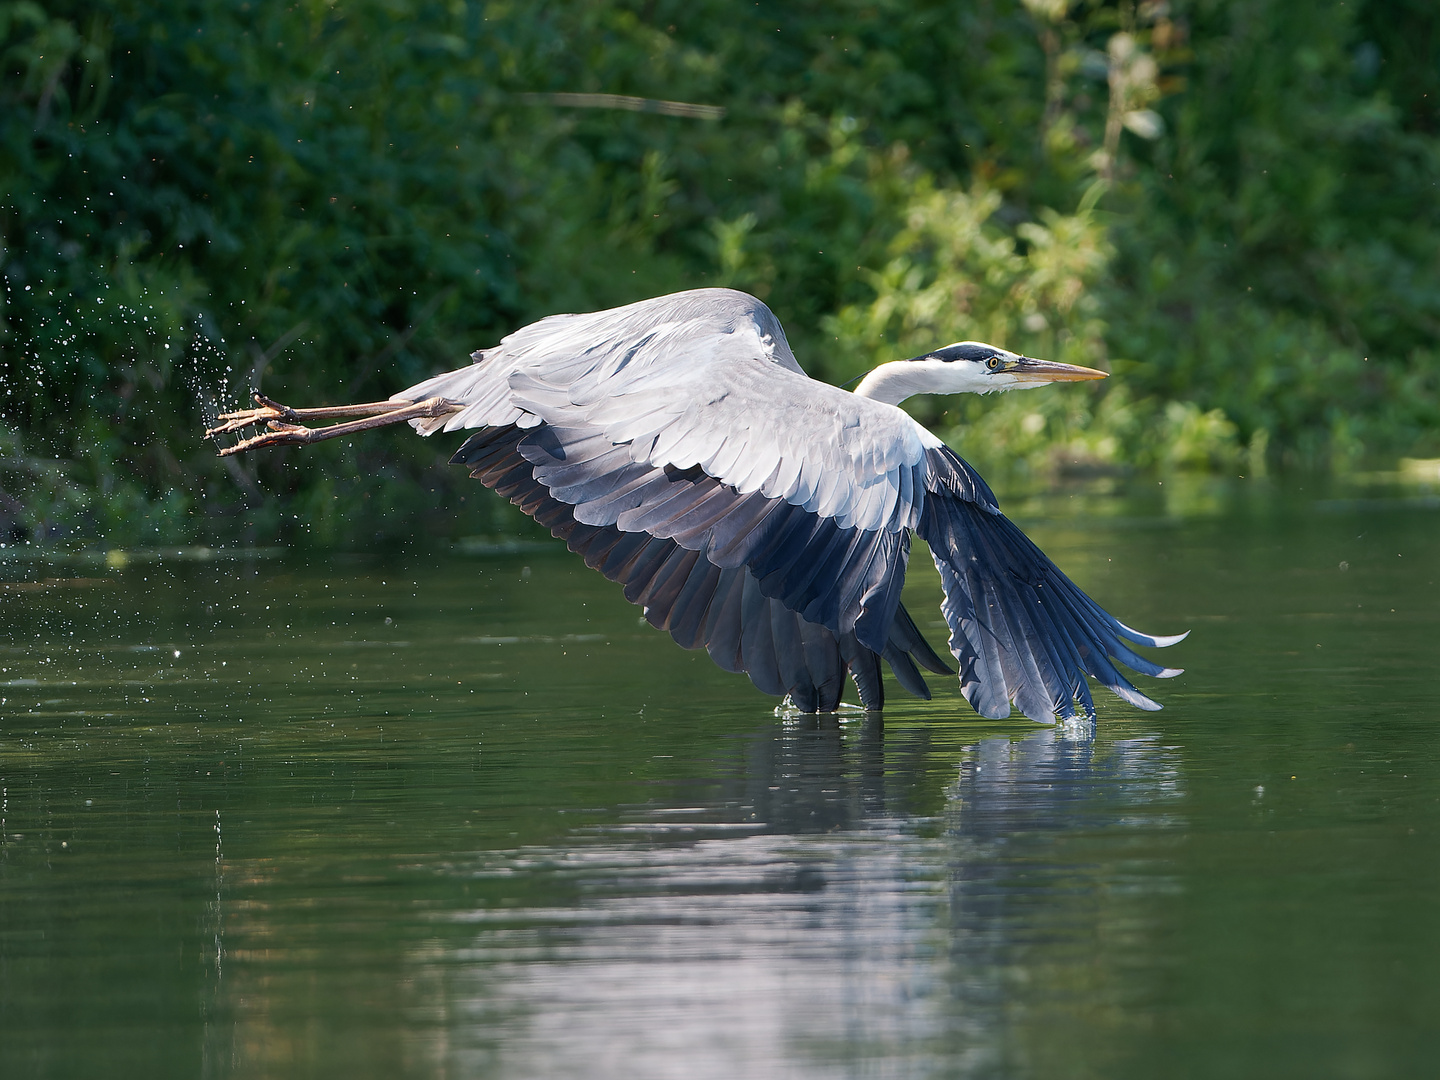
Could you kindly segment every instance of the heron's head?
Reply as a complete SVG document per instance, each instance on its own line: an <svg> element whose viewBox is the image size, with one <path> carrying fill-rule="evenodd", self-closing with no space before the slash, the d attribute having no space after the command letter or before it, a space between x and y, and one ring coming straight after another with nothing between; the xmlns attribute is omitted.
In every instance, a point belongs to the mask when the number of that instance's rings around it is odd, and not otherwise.
<svg viewBox="0 0 1440 1080"><path fill-rule="evenodd" d="M881 365L869 373L855 390L855 394L895 403L917 394L985 393L1037 387L1052 382L1084 381L1105 378L1107 373L1091 368L1030 358L982 342L966 341L952 344L910 359Z"/></svg>
<svg viewBox="0 0 1440 1080"><path fill-rule="evenodd" d="M982 394L1005 390L1034 388L1052 382L1084 381L1105 378L1107 373L1095 369L1026 357L982 342L966 341L949 345L905 362L920 365L937 383L955 388L936 392L973 392Z"/></svg>

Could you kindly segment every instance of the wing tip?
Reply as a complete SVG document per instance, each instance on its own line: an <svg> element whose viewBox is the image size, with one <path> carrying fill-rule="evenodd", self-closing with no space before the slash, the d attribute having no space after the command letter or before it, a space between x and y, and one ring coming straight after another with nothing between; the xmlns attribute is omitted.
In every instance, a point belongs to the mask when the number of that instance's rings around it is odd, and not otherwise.
<svg viewBox="0 0 1440 1080"><path fill-rule="evenodd" d="M1118 624L1129 638L1136 643L1151 647L1164 648L1172 646L1185 640L1190 634L1191 630L1175 635L1150 635L1136 630L1122 623Z"/></svg>
<svg viewBox="0 0 1440 1080"><path fill-rule="evenodd" d="M971 702L972 707L984 718L990 720L1000 720L1009 719L1015 711L1012 701L1007 698L1002 702L984 703Z"/></svg>
<svg viewBox="0 0 1440 1080"><path fill-rule="evenodd" d="M1124 700L1135 707L1147 712L1155 712L1163 710L1163 706L1136 689L1128 686L1123 687L1111 685L1107 687Z"/></svg>

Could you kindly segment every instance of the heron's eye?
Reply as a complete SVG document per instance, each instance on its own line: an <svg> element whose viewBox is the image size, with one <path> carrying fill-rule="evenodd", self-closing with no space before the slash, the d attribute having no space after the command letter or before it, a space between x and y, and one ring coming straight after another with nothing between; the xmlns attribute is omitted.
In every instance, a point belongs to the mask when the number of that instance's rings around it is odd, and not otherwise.
<svg viewBox="0 0 1440 1080"><path fill-rule="evenodd" d="M994 371L999 370L1001 363L999 356L992 356L987 362L987 366L989 370Z"/></svg>

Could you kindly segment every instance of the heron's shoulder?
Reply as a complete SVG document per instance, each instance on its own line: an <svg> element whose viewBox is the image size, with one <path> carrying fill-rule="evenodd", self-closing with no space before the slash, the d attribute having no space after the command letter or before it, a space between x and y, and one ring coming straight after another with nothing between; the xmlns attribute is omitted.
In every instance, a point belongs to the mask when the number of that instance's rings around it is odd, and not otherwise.
<svg viewBox="0 0 1440 1080"><path fill-rule="evenodd" d="M727 288L702 288L657 296L616 307L586 312L553 314L519 328L500 340L503 347L530 338L574 333L637 336L662 325L681 324L724 331L746 323L778 327L780 322L763 302L747 293Z"/></svg>
<svg viewBox="0 0 1440 1080"><path fill-rule="evenodd" d="M925 455L926 472L925 487L933 495L976 504L992 513L1000 514L999 503L990 487L975 469L948 446L926 431L935 444L927 447Z"/></svg>
<svg viewBox="0 0 1440 1080"><path fill-rule="evenodd" d="M664 320L685 324L709 333L732 334L753 329L766 349L767 357L799 371L779 320L763 301L745 292L727 288L703 288L663 296L647 303L655 303Z"/></svg>
<svg viewBox="0 0 1440 1080"><path fill-rule="evenodd" d="M771 311L758 297L738 290L718 286L681 291L652 298L613 310L620 312L630 310L655 312L665 319L680 319L723 323L728 320L740 321L745 320L779 322Z"/></svg>
<svg viewBox="0 0 1440 1080"><path fill-rule="evenodd" d="M801 374L779 321L761 300L740 291L721 288L707 288L668 294L609 309L585 313L552 315L514 331L494 347L472 354L476 362L489 361L517 367L557 364L577 378L584 372L609 373L670 365L681 359L762 359Z"/></svg>

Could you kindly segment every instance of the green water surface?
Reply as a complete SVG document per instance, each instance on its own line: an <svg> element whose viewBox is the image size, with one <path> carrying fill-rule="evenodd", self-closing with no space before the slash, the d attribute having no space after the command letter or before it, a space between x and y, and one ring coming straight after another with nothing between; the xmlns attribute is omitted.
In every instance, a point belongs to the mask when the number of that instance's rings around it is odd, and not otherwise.
<svg viewBox="0 0 1440 1080"><path fill-rule="evenodd" d="M1093 738L1026 721L980 722L945 678L928 704L893 687L886 717L776 718L772 700L643 624L615 588L560 548L399 558L189 552L58 563L15 556L0 571L0 1077L1424 1077L1440 1074L1440 587L1440 509L1426 499L1336 500L1254 483L1209 502L1176 506L1160 491L1126 501L1053 498L1014 511L1058 563L1120 618L1152 632L1194 631L1165 657L1189 670L1172 682L1144 684L1167 708L1145 715L1106 696ZM906 600L939 645L938 580L917 550Z"/></svg>

